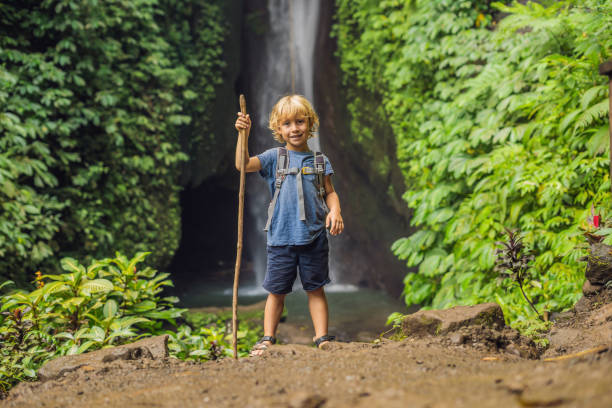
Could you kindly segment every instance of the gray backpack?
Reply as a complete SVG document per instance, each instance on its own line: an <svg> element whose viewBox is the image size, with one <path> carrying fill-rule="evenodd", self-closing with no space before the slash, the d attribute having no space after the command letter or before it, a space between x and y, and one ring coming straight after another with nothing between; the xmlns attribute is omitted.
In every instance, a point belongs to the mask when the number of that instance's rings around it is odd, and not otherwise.
<svg viewBox="0 0 612 408"><path fill-rule="evenodd" d="M288 168L289 164L288 152L284 146L277 149L277 159L275 175L275 189L273 197L269 205L267 222L264 231L268 231L272 220L278 197L283 182L287 175L296 175L296 179L298 196L298 204L300 220L305 222L304 196L302 182L302 174L316 174L315 182L317 187L317 194L321 201L326 213L329 211L326 204L325 199L324 177L325 173L325 160L324 155L320 152L314 152L314 169L310 167L294 168Z"/></svg>

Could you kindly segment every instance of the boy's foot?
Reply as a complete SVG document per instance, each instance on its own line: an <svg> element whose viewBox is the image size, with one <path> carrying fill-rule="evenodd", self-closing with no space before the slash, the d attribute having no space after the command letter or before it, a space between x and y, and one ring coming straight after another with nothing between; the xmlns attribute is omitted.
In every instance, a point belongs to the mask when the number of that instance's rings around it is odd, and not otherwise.
<svg viewBox="0 0 612 408"><path fill-rule="evenodd" d="M326 345L330 342L335 340L335 336L331 336L326 334L318 338L313 338L313 340L316 346L320 349L326 349Z"/></svg>
<svg viewBox="0 0 612 408"><path fill-rule="evenodd" d="M276 338L272 336L264 336L254 345L249 354L250 357L263 355L267 349L272 345L276 343Z"/></svg>

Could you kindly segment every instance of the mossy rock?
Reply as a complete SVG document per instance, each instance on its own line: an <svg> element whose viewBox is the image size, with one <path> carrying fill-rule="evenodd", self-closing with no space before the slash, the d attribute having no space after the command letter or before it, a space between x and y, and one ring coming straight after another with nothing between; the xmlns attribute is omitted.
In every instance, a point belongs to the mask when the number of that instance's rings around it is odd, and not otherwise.
<svg viewBox="0 0 612 408"><path fill-rule="evenodd" d="M598 285L605 285L608 281L612 280L612 246L600 243L595 243L591 245L585 276L591 284Z"/></svg>
<svg viewBox="0 0 612 408"><path fill-rule="evenodd" d="M487 303L471 306L459 306L448 309L440 310L422 310L407 316L403 319L401 327L402 334L406 336L443 335L457 330L463 327L476 325L496 329L500 329L505 326L504 317L501 307L496 303Z"/></svg>

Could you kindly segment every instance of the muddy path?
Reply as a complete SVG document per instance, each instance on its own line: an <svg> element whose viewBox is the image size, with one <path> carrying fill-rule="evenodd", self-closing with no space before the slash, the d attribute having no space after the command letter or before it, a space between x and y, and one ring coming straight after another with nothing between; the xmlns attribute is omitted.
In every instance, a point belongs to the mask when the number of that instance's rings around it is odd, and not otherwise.
<svg viewBox="0 0 612 408"><path fill-rule="evenodd" d="M410 337L400 341L332 343L326 351L296 344L274 346L262 357L201 363L182 362L173 358L124 360L117 360L96 368L86 365L52 380L19 384L0 405L4 407L95 407L99 406L132 407L443 407L612 407L612 304L600 298L586 304L581 311L567 313L551 333L551 345L544 355L535 360L521 357L511 349L492 349L480 338L460 344L450 336Z"/></svg>

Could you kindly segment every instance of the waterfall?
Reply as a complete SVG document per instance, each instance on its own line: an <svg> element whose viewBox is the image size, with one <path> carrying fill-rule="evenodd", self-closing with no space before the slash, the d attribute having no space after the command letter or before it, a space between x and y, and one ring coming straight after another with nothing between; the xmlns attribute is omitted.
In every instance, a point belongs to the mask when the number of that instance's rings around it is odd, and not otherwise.
<svg viewBox="0 0 612 408"><path fill-rule="evenodd" d="M275 102L283 96L290 93L303 94L309 101L314 102L314 50L319 21L320 0L268 0L267 6L269 19L268 28L259 52L249 62L255 81L250 86L252 93L251 111L252 125L249 151L252 156L265 150L279 145L273 138L268 126L268 116ZM266 235L263 230L267 216L267 209L270 199L268 187L259 175L250 175L247 184L247 207L248 220L245 247L253 264L256 280L256 288L260 288L264 278L266 266ZM316 137L309 140L310 150L320 150L320 140Z"/></svg>

